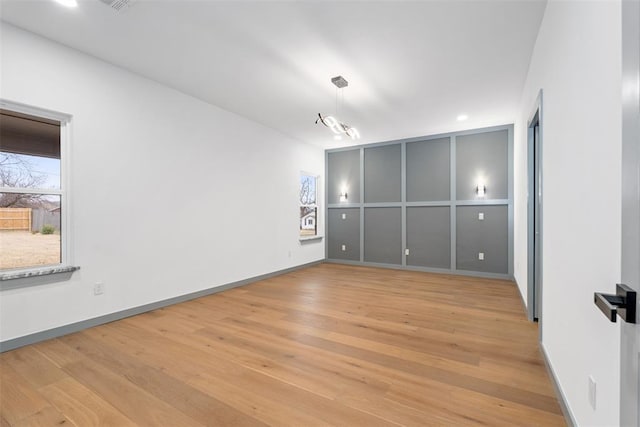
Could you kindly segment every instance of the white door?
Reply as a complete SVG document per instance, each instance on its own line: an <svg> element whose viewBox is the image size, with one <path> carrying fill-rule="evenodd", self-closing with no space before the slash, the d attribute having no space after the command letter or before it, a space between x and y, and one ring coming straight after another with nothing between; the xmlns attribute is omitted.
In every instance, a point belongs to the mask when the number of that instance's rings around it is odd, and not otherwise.
<svg viewBox="0 0 640 427"><path fill-rule="evenodd" d="M621 277L622 282L640 293L640 3L636 1L622 1L623 63L622 89L623 99L622 150L622 254ZM640 426L640 375L639 371L640 357L640 320L636 314L636 323L621 322L621 426Z"/></svg>

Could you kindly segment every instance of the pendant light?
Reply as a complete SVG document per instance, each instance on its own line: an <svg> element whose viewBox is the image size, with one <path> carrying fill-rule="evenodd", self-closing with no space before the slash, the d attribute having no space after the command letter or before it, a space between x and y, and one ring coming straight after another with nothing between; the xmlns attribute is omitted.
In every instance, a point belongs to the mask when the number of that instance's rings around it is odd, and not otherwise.
<svg viewBox="0 0 640 427"><path fill-rule="evenodd" d="M359 131L355 128L348 125L342 122L335 117L330 115L323 115L318 112L318 117L315 122L316 124L321 123L330 129L334 134L334 139L341 139L343 134L345 134L353 140L356 140L360 138ZM336 92L336 115L338 108L338 89L341 95L343 95L342 91L344 87L348 86L348 82L343 76L336 76L331 79L331 82L337 87Z"/></svg>

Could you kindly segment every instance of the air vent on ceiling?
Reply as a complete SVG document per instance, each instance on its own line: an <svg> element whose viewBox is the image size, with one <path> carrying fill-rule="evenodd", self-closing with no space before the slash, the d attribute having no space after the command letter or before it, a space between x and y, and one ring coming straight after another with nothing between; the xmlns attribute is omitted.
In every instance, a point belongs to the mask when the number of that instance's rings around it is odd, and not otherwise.
<svg viewBox="0 0 640 427"><path fill-rule="evenodd" d="M113 9L118 12L123 12L129 8L131 7L135 0L99 0L103 3L107 5Z"/></svg>

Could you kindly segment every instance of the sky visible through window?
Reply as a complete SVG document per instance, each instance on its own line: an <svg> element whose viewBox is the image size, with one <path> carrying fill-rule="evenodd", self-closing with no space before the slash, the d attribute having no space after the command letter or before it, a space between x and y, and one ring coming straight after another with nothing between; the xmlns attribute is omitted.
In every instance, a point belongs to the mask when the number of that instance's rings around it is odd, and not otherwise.
<svg viewBox="0 0 640 427"><path fill-rule="evenodd" d="M2 182L2 186L15 186L24 188L60 189L60 159L18 154L11 154L20 162L8 162L2 165L3 169L15 176L21 174L28 173L35 177L39 177L37 181L40 185L16 185L11 182ZM0 153L2 155L7 155L7 153Z"/></svg>
<svg viewBox="0 0 640 427"><path fill-rule="evenodd" d="M300 203L303 205L311 205L316 204L316 187L317 185L315 176L311 176L303 174L301 174L300 189Z"/></svg>

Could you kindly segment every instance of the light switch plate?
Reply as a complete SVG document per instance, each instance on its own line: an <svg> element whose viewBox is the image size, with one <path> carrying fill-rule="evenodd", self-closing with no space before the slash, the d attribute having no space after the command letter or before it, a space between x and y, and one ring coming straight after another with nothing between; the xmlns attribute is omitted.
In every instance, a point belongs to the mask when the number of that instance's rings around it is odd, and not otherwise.
<svg viewBox="0 0 640 427"><path fill-rule="evenodd" d="M343 220L346 219L346 213L342 213L341 217Z"/></svg>
<svg viewBox="0 0 640 427"><path fill-rule="evenodd" d="M346 245L341 245L341 249L342 251L346 251Z"/></svg>
<svg viewBox="0 0 640 427"><path fill-rule="evenodd" d="M480 260L484 260L484 254L483 252L479 252L478 255L478 259Z"/></svg>
<svg viewBox="0 0 640 427"><path fill-rule="evenodd" d="M484 220L484 213L482 212L481 211L478 215L478 220Z"/></svg>
<svg viewBox="0 0 640 427"><path fill-rule="evenodd" d="M410 255L410 251L409 248L406 248L405 251L405 255L408 255L406 256Z"/></svg>

